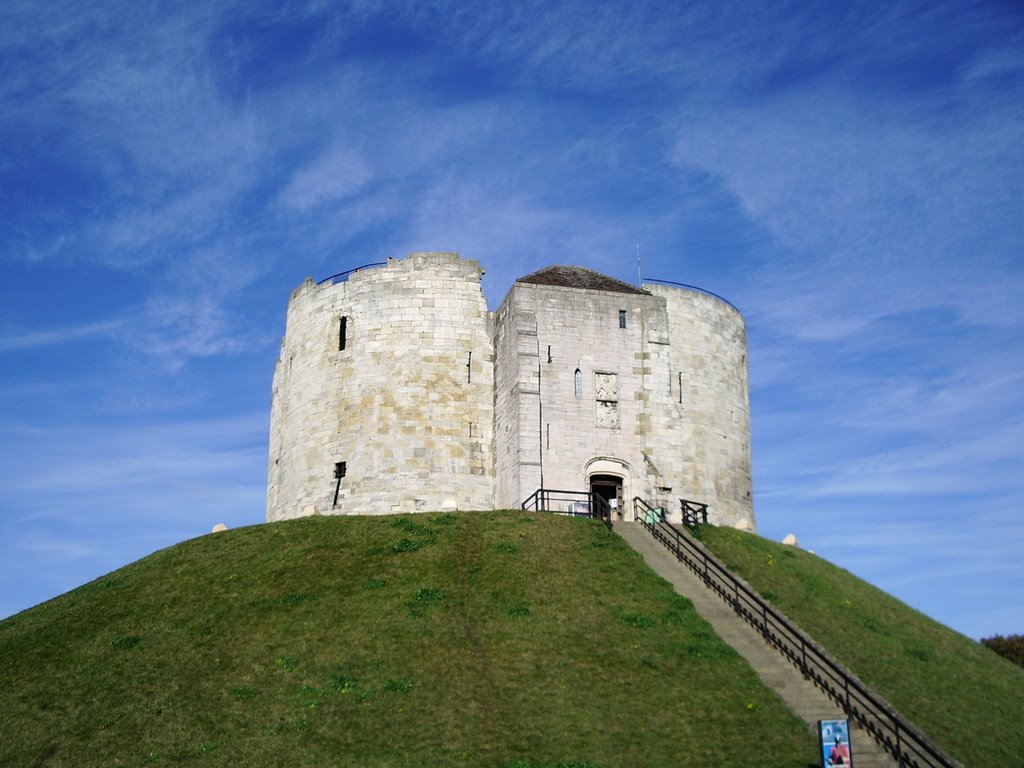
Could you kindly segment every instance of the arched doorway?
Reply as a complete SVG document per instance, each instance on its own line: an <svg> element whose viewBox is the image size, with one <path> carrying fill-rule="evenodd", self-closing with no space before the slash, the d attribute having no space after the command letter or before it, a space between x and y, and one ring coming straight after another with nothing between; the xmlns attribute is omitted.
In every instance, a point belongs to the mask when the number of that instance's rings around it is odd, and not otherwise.
<svg viewBox="0 0 1024 768"><path fill-rule="evenodd" d="M612 519L622 519L624 511L623 480L621 476L606 474L594 474L589 477L589 489L591 493L605 500L611 509Z"/></svg>
<svg viewBox="0 0 1024 768"><path fill-rule="evenodd" d="M605 500L611 508L611 519L629 521L633 519L632 506L625 501L630 498L632 478L632 471L628 462L611 456L598 456L589 460L583 468L586 489Z"/></svg>

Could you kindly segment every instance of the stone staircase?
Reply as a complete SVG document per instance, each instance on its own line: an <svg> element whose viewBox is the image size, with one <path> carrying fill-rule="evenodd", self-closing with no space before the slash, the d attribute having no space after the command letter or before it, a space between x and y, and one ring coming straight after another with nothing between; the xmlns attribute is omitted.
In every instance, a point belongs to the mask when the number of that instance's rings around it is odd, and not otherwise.
<svg viewBox="0 0 1024 768"><path fill-rule="evenodd" d="M745 658L765 684L772 688L794 713L816 733L817 721L821 719L847 719L842 711L819 689L803 677L800 671L762 638L761 634L736 614L734 610L705 585L703 581L678 561L672 553L650 535L639 523L613 522L613 529L637 551L654 571L673 585L677 593L691 600L699 614L712 626L719 636ZM898 768L898 763L865 731L851 721L852 764L858 768ZM808 765L818 765L817 760Z"/></svg>

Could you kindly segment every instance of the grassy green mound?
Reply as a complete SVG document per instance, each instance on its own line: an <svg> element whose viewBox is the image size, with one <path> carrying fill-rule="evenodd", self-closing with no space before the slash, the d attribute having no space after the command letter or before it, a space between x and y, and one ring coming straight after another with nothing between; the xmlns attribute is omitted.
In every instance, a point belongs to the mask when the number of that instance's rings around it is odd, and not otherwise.
<svg viewBox="0 0 1024 768"><path fill-rule="evenodd" d="M814 738L759 681L746 664L615 535L595 523L540 514L465 513L375 518L313 518L230 531L179 544L0 623L0 766L132 766L155 765L308 766L498 766L504 768L658 766L749 766L755 750L759 765L807 766L816 754Z"/></svg>
<svg viewBox="0 0 1024 768"><path fill-rule="evenodd" d="M1024 671L980 644L932 620L853 575L809 553L729 528L701 528L701 540L735 572L824 646L829 652L964 764L971 767L1024 765Z"/></svg>

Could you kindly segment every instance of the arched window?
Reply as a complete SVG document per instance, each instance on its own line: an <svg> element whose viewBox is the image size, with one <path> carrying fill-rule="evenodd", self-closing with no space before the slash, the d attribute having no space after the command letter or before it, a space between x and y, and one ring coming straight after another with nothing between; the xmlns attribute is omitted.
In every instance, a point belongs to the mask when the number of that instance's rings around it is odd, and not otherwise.
<svg viewBox="0 0 1024 768"><path fill-rule="evenodd" d="M575 398L582 398L582 375L580 369L576 368L574 377Z"/></svg>

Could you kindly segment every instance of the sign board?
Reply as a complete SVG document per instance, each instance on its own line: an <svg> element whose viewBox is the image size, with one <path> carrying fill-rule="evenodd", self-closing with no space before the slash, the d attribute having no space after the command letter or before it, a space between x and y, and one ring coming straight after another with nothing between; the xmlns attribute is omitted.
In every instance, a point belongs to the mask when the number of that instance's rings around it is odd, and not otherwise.
<svg viewBox="0 0 1024 768"><path fill-rule="evenodd" d="M852 766L852 752L849 731L849 725L846 719L840 720L818 720L818 727L821 762L822 768L832 768L836 766Z"/></svg>

